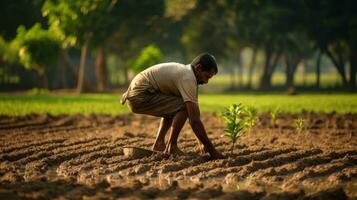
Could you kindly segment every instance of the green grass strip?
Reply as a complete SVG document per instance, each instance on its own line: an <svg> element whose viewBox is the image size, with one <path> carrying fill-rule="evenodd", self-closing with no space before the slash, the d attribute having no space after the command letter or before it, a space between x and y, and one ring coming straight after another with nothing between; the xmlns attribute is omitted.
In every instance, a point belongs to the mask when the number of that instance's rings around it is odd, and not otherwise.
<svg viewBox="0 0 357 200"><path fill-rule="evenodd" d="M282 112L297 113L304 111L309 111L327 113L333 112L342 113L357 113L357 94L303 94L291 96L282 94L203 94L199 96L200 110L202 111L220 112L227 106L233 103L241 103L256 107L259 112L268 112L278 107ZM65 95L57 95L48 94L44 95L0 95L0 115L5 115L16 116L20 115L48 113L53 115L66 114L81 114L85 115L94 114L107 114L116 115L130 112L126 106L122 106L119 102L120 94L91 94L75 95L71 94Z"/></svg>
<svg viewBox="0 0 357 200"><path fill-rule="evenodd" d="M303 111L311 111L319 113L329 113L333 112L342 113L357 113L357 94L305 94L297 95L267 94L242 95L222 94L204 94L199 97L200 105L200 109L208 111L221 111L228 105L235 103L241 103L252 106L258 109L258 112L268 112L277 108L283 112L292 113L299 113Z"/></svg>

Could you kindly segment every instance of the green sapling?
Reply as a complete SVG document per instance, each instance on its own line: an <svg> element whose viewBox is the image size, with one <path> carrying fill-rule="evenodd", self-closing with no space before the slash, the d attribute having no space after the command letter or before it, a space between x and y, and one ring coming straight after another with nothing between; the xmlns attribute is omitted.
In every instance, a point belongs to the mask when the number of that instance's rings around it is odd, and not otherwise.
<svg viewBox="0 0 357 200"><path fill-rule="evenodd" d="M234 104L230 105L222 115L225 121L226 125L226 129L224 130L225 134L224 135L230 138L232 142L231 153L233 156L233 152L235 143L241 136L244 132L245 124L245 122L242 115L244 114L244 108L243 106L240 102L239 104Z"/></svg>
<svg viewBox="0 0 357 200"><path fill-rule="evenodd" d="M245 120L245 124L248 131L250 133L252 129L255 125L258 120L257 115L256 117L257 112L257 109L253 107L250 106L246 106L244 110L245 112L246 117Z"/></svg>
<svg viewBox="0 0 357 200"><path fill-rule="evenodd" d="M298 134L301 134L304 128L304 120L301 118L299 118L295 120L295 127Z"/></svg>
<svg viewBox="0 0 357 200"><path fill-rule="evenodd" d="M270 114L271 114L271 121L274 127L276 127L276 121L279 117L280 116L280 112L279 108L275 108L277 109L272 110Z"/></svg>

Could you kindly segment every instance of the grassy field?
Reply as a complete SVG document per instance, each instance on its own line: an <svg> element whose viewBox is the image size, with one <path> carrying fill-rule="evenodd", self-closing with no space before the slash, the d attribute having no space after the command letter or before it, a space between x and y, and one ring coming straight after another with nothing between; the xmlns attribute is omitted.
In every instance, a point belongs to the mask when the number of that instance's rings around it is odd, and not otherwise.
<svg viewBox="0 0 357 200"><path fill-rule="evenodd" d="M232 78L229 74L218 74L212 78L207 86L203 87L201 91L208 93L212 92L223 91L228 88L231 84ZM310 87L315 85L316 79L316 75L313 73L308 73L303 76L300 72L295 74L294 84L297 86L301 86ZM322 73L320 79L320 84L321 88L333 87L341 84L340 77L335 73ZM277 72L273 74L271 82L273 86L284 86L286 79L285 73ZM260 77L256 74L252 78L252 86L254 89L258 89L259 81ZM245 75L243 78L243 84L247 84L249 78Z"/></svg>
<svg viewBox="0 0 357 200"><path fill-rule="evenodd" d="M293 113L298 113L304 111L308 111L328 113L332 112L343 113L357 113L357 94L303 94L291 96L292 95L272 94L256 94L246 95L238 94L240 95L226 94L205 94L200 96L200 106L202 110L215 111L220 111L224 107L230 104L239 102L245 105L249 105L257 108L259 112L268 112L274 109L278 109L284 112Z"/></svg>
<svg viewBox="0 0 357 200"><path fill-rule="evenodd" d="M301 112L302 110L327 113L335 111L338 113L357 113L357 94L303 94L292 96L281 94L266 94L260 93L248 95L246 94L203 94L199 96L199 99L201 111L207 111L220 112L227 106L233 103L242 103L246 105L250 105L256 107L261 112L268 112L273 109L278 108L284 112L294 113ZM115 115L129 112L127 106L122 106L119 102L120 94L84 94L79 96L71 94L63 95L55 95L51 94L39 95L8 95L2 94L0 97L0 115L24 115L34 113L49 113L54 115L65 114L110 114Z"/></svg>

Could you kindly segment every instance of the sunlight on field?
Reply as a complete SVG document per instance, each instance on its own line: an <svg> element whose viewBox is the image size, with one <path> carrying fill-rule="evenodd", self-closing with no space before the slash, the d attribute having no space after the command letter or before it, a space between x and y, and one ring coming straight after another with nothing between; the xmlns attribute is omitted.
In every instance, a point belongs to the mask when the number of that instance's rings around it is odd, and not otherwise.
<svg viewBox="0 0 357 200"><path fill-rule="evenodd" d="M303 76L301 73L296 73L295 76L295 80L294 82L296 86L314 86L316 81L316 77L315 73L308 73ZM336 86L334 85L341 84L341 80L340 79L336 73L322 73L320 79L320 84L322 88ZM228 74L219 74L215 76L214 76L210 82L209 83L209 87L229 87L231 83L232 79L230 75ZM276 86L285 84L286 78L285 74L277 72L273 74L272 79L272 85ZM260 78L256 73L252 78L252 84L253 88L257 88L259 83ZM248 80L248 76L244 74L243 79L243 84L247 84Z"/></svg>
<svg viewBox="0 0 357 200"><path fill-rule="evenodd" d="M294 113L304 111L302 110L327 113L335 111L338 113L357 113L357 94L304 94L292 96L280 94L256 94L252 95L240 94L202 94L199 97L201 111L207 111L220 112L225 107L233 103L242 103L246 105L250 105L255 107L261 112L266 112L273 109L278 108L285 112ZM100 95L96 94L74 95L47 95L20 95L12 96L0 95L0 115L22 115L36 113L49 113L54 115L65 114L110 114L115 115L129 112L127 106L122 106L119 102L119 95L115 94L108 94Z"/></svg>
<svg viewBox="0 0 357 200"><path fill-rule="evenodd" d="M292 96L279 94L275 95L274 94L248 95L217 94L204 94L199 97L200 104L201 110L214 111L219 111L228 105L234 103L241 103L252 106L257 108L259 112L268 112L273 109L277 108L284 112L292 113L296 113L304 111L308 111L321 112L327 113L336 111L338 113L357 113L357 95L349 94L338 95L338 94L331 95L327 94L305 94Z"/></svg>
<svg viewBox="0 0 357 200"><path fill-rule="evenodd" d="M0 96L0 114L5 115L22 115L36 113L48 113L56 115L63 114L82 114L86 115L94 113L97 114L117 114L129 112L128 111L127 107L122 106L119 102L119 95L105 95L85 94L80 96L74 95L65 95L59 96L55 95L25 96Z"/></svg>

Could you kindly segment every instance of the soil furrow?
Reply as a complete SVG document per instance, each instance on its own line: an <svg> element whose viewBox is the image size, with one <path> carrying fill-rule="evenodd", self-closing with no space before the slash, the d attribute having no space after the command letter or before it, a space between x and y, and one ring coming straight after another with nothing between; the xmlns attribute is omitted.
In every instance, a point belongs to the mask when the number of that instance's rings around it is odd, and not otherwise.
<svg viewBox="0 0 357 200"><path fill-rule="evenodd" d="M102 140L97 138L93 138L93 139L88 140L76 141L67 143L63 143L57 144L59 143L53 144L48 144L37 147L37 146L27 149L25 149L19 152L15 152L8 154L7 154L2 157L0 157L0 161L6 160L11 161L15 161L19 160L20 163L25 164L22 160L31 161L35 158L42 157L37 155L41 155L45 156L49 154L50 153L56 153L55 152L51 152L56 149L58 150L67 148L76 145L80 145L93 142L93 141Z"/></svg>
<svg viewBox="0 0 357 200"><path fill-rule="evenodd" d="M192 156L194 157L183 158L185 159L177 162L169 163L168 163L161 166L159 172L161 174L163 174L171 172L177 172L193 166L199 165L199 164L207 162L207 160L201 157L197 156Z"/></svg>
<svg viewBox="0 0 357 200"><path fill-rule="evenodd" d="M0 126L0 130L5 130L3 129L7 130L18 129L24 128L35 127L41 128L41 126L45 125L49 122L45 121L37 121L39 122L33 121L24 121L26 122L21 122L13 124L2 125Z"/></svg>
<svg viewBox="0 0 357 200"><path fill-rule="evenodd" d="M314 149L305 151L298 152L294 152L287 154L286 154L263 161L255 161L246 166L239 172L239 176L244 177L253 173L257 171L271 167L276 167L289 163L294 162L305 157L306 157L322 153L323 152L319 149Z"/></svg>
<svg viewBox="0 0 357 200"><path fill-rule="evenodd" d="M192 167L188 169L183 171L184 176L191 176L196 175L202 173L210 173L211 170L215 170L217 168L224 168L240 166L245 165L255 160L263 160L268 159L271 157L276 156L282 154L289 153L297 150L294 148L287 148L289 149L268 150L256 153L249 154L247 155L230 158L225 160L214 161L213 163L204 163L200 165Z"/></svg>
<svg viewBox="0 0 357 200"><path fill-rule="evenodd" d="M90 153L94 151L97 151L104 150L108 147L102 146L99 147L95 145L95 146L83 149L80 149L76 151L72 151L68 152L55 154L48 157L46 157L36 162L32 162L26 165L26 170L34 170L39 169L42 171L46 171L47 167L54 166L58 165L67 160L74 159L82 155Z"/></svg>
<svg viewBox="0 0 357 200"><path fill-rule="evenodd" d="M104 145L109 149L107 149L98 151L94 151L90 153L83 155L82 155L76 159L69 160L62 163L68 166L75 167L80 165L83 166L90 163L92 161L102 157L105 158L110 158L110 155L115 156L119 155L123 155L122 149L116 146L118 145L115 144ZM100 147L100 145L97 146Z"/></svg>
<svg viewBox="0 0 357 200"><path fill-rule="evenodd" d="M351 166L353 167L348 167L344 169L341 171L335 172L330 175L329 176L327 179L328 180L331 182L335 182L340 183L344 181L348 181L357 179L357 167L355 166Z"/></svg>
<svg viewBox="0 0 357 200"><path fill-rule="evenodd" d="M15 130L10 130L7 132L3 132L4 136L5 137L14 139L19 138L23 138L25 135L27 138L29 134L33 134L35 136L39 136L42 134L60 135L64 134L77 133L82 131L83 132L90 132L94 131L99 127L85 126L81 127L75 126L77 127L72 127L67 130L66 129L62 130L55 129L51 130L45 129L39 129L37 128L33 130L21 129L14 131ZM16 132L16 136L14 133L12 132Z"/></svg>
<svg viewBox="0 0 357 200"><path fill-rule="evenodd" d="M221 137L225 127L222 120L208 112L202 116L208 135L216 149L227 157L210 161L208 153L203 153L196 148L199 143L188 124L184 126L177 145L186 153L181 156L157 153L141 158L126 156L123 151L123 146L132 146L150 149L155 140L155 133L159 124L159 118L143 117L139 115L127 115L118 117L97 115L84 116L80 115L66 116L32 115L21 117L8 117L0 116L0 157L0 182L4 191L1 195L4 199L29 198L57 199L66 198L81 199L85 198L100 199L112 199L124 197L142 199L162 197L167 198L188 199L192 198L205 199L215 198L222 199L314 199L355 199L357 195L355 191L357 176L357 151L355 147L357 134L355 130L357 126L356 115L324 114L305 113L299 114L283 114L277 121L277 127L272 127L269 114L261 115L261 120L250 134L246 134L237 141L233 155L230 155L231 141L226 137ZM306 128L302 134L296 135L293 123L299 117L304 117ZM315 195L316 192L330 188L336 190ZM62 184L61 194L57 194L58 184ZM333 198L325 195L334 194Z"/></svg>
<svg viewBox="0 0 357 200"><path fill-rule="evenodd" d="M58 126L44 125L46 126L40 127L31 127L24 129L21 130L24 131L36 131L38 133L51 133L63 131L73 131L87 129L92 128L96 128L90 125L82 125L84 126L73 125L68 127Z"/></svg>
<svg viewBox="0 0 357 200"><path fill-rule="evenodd" d="M27 141L26 140L26 144L22 144L22 143L11 146L9 145L8 147L4 147L0 149L1 154L5 153L9 153L16 150L20 150L24 149L31 148L34 146L39 146L48 144L57 143L61 143L65 141L67 139L49 139L51 140L43 141L39 142L37 141L30 143Z"/></svg>
<svg viewBox="0 0 357 200"><path fill-rule="evenodd" d="M162 164L172 162L171 158L170 160L170 155L164 154L156 154L149 157L146 157L141 159L137 159L123 158L123 159L128 161L126 162L122 162L110 164L109 167L110 168L114 171L118 172L134 166L142 164L151 163L154 165L152 166L159 166ZM151 176L153 176L157 175L158 171L156 169L154 170L153 171L154 167L150 170L151 172Z"/></svg>
<svg viewBox="0 0 357 200"><path fill-rule="evenodd" d="M80 171L85 170L85 171L92 170L96 167L106 167L107 165L108 164L104 161L108 158L115 156L122 156L122 152L118 149L113 148L109 147L111 149L106 149L102 150L94 151L91 153L79 156L78 158L64 161L60 164L57 170L58 171L63 175L69 176L73 176L78 174Z"/></svg>
<svg viewBox="0 0 357 200"><path fill-rule="evenodd" d="M51 160L51 158L58 156L62 156L67 154L71 154L72 152L77 150L80 149L93 148L98 146L98 144L100 144L105 140L99 139L95 139L97 140L92 140L85 143L81 142L74 142L69 145L55 149L49 152L42 152L23 159L16 162L13 164L22 165L32 165L32 163L41 162L45 160Z"/></svg>
<svg viewBox="0 0 357 200"><path fill-rule="evenodd" d="M333 162L323 165L316 167L312 167L308 168L301 172L295 174L292 178L292 180L295 180L302 181L306 179L321 177L325 176L330 175L333 173L337 172L349 167L356 167L357 163L357 156L347 156L343 158L338 160L334 160Z"/></svg>
<svg viewBox="0 0 357 200"><path fill-rule="evenodd" d="M314 154L321 153L321 150L308 150L310 151L294 152L288 152L285 154L273 155L265 160L257 160L251 159L249 162L249 159L243 160L236 162L232 165L224 166L218 166L212 170L200 172L197 176L201 179L220 177L224 176L230 173L237 173L237 177L245 178L249 174L259 170L267 168L273 166L278 166L301 158L307 156ZM240 163L237 165L235 164Z"/></svg>
<svg viewBox="0 0 357 200"><path fill-rule="evenodd" d="M268 171L264 173L259 174L259 177L270 176L284 176L298 172L303 170L308 167L311 167L320 165L332 162L337 159L339 159L347 155L357 155L357 151L355 150L346 150L348 151L336 152L332 152L327 154L321 155L317 155L301 159L294 163L289 164L278 167Z"/></svg>

